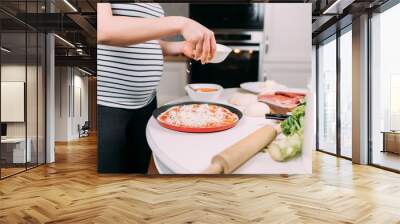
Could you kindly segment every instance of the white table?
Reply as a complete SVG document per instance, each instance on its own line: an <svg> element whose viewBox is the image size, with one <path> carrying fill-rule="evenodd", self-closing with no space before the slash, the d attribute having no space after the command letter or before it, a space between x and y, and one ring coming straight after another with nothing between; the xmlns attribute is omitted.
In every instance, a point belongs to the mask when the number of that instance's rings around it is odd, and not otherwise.
<svg viewBox="0 0 400 224"><path fill-rule="evenodd" d="M236 127L225 131L212 133L184 133L162 128L152 116L147 125L146 134L148 142L153 153L154 160L159 173L164 174L193 174L200 173L209 166L212 157L257 129L273 121L262 118L255 118L244 116ZM285 163L276 162L271 159L268 153L260 152L234 172L238 174L280 174L285 173L289 174L300 173L311 173L311 164L311 152L304 150L302 156ZM231 105L227 101L234 93L242 90L236 89L225 89L217 102ZM189 97L184 97L170 103L190 101ZM242 110L243 108L236 107Z"/></svg>
<svg viewBox="0 0 400 224"><path fill-rule="evenodd" d="M13 149L13 156L12 163L20 163L31 162L31 150L32 142L30 138L27 138L27 144L25 144L25 138L4 138L6 139L1 139L1 144L4 145L9 145L13 146L12 151ZM27 145L26 150L25 152L25 145Z"/></svg>

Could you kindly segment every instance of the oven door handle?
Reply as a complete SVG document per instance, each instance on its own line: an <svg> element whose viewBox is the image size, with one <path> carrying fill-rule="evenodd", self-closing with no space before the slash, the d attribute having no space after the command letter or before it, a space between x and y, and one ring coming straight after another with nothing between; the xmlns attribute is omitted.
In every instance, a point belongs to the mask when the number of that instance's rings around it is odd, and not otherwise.
<svg viewBox="0 0 400 224"><path fill-rule="evenodd" d="M247 51L251 50L252 51L259 51L260 49L260 47L258 46L243 46L233 45L229 45L227 46L234 50L236 49L241 50Z"/></svg>
<svg viewBox="0 0 400 224"><path fill-rule="evenodd" d="M268 39L266 39L264 44L265 54L269 53L268 52L270 43Z"/></svg>

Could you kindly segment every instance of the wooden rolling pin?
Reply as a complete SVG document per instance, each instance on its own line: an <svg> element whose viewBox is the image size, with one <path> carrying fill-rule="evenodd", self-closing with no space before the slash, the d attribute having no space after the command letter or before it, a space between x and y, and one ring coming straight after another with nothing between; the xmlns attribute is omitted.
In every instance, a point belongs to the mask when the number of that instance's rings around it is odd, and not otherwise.
<svg viewBox="0 0 400 224"><path fill-rule="evenodd" d="M231 146L226 149L212 158L211 165L207 169L203 171L203 174L229 174L238 168L244 163L251 158L275 139L277 135L280 130L279 126L267 125L257 130L248 136L242 139L238 142Z"/></svg>

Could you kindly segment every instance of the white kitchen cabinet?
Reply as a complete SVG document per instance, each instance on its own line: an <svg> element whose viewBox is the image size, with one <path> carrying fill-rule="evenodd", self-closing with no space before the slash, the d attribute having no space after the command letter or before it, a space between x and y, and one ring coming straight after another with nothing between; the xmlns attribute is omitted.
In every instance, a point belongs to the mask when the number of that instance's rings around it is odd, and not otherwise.
<svg viewBox="0 0 400 224"><path fill-rule="evenodd" d="M274 80L290 87L299 88L305 88L310 80L312 69L311 70L312 50L312 31L311 4L281 3L283 4L265 4L264 29L263 47L261 56L262 64L262 78L267 79Z"/></svg>
<svg viewBox="0 0 400 224"><path fill-rule="evenodd" d="M186 95L184 88L186 84L187 86L188 81L188 77L186 71L186 60L178 58L179 59L166 60L164 64L164 68L162 78L159 84L157 91L157 95L158 105L162 105L170 101L181 97Z"/></svg>

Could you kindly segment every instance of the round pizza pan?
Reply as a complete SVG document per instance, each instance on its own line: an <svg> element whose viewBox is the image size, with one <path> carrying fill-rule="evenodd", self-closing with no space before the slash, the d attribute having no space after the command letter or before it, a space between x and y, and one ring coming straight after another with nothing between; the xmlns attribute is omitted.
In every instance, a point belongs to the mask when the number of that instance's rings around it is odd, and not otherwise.
<svg viewBox="0 0 400 224"><path fill-rule="evenodd" d="M162 127L172 130L179 131L179 132L200 133L208 133L221 131L229 129L235 126L243 116L242 112L239 110L235 108L228 105L216 103L207 102L193 101L187 101L189 102L184 102L172 104L168 104L160 107L155 110L152 115ZM238 119L235 123L227 125L210 128L201 128L181 127L172 125L161 122L158 120L158 116L172 107L177 106L190 105L192 104L206 104L219 106L224 108L237 115Z"/></svg>

